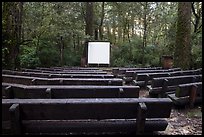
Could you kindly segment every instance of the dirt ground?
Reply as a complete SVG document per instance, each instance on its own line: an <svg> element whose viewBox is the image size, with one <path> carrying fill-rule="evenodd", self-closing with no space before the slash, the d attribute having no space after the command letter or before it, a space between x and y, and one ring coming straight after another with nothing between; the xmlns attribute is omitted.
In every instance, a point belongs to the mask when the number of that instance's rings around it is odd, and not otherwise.
<svg viewBox="0 0 204 137"><path fill-rule="evenodd" d="M167 117L168 125L165 131L160 131L155 133L155 134L162 135L202 135L202 117L201 106L195 106L194 108L184 107L183 108L173 107L171 113L170 118L168 118ZM148 96L148 92L145 90L141 90L140 93L140 97L146 97Z"/></svg>

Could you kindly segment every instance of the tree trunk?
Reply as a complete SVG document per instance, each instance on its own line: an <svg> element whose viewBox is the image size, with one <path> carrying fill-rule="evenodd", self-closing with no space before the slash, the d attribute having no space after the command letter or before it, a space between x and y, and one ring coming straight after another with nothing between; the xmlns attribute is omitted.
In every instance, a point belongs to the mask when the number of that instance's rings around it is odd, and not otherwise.
<svg viewBox="0 0 204 137"><path fill-rule="evenodd" d="M85 17L86 21L85 19L86 24L85 33L87 35L93 36L93 2L86 2L86 19Z"/></svg>
<svg viewBox="0 0 204 137"><path fill-rule="evenodd" d="M20 67L20 61L19 57L20 49L20 44L22 40L22 20L23 6L23 2L18 2L18 3L17 7L18 6L17 10L18 10L16 15L17 19L16 26L17 24L16 29L16 42L15 51L15 55L14 64L16 69L19 69Z"/></svg>
<svg viewBox="0 0 204 137"><path fill-rule="evenodd" d="M93 22L94 24L93 20L94 22L93 15L93 2L86 2L86 9L85 24L86 22L85 29L85 34L90 36L91 37L87 40L85 42L83 54L83 57L82 57L84 61L82 62L85 63L80 65L84 66L87 65L88 61L87 63L88 59L87 60L88 56L88 40L92 39L93 35Z"/></svg>
<svg viewBox="0 0 204 137"><path fill-rule="evenodd" d="M128 29L127 34L127 35L129 43L131 42L130 39L130 25L128 20L127 25L128 27L127 31Z"/></svg>
<svg viewBox="0 0 204 137"><path fill-rule="evenodd" d="M191 38L191 2L179 2L178 5L178 17L177 28L176 45L177 43L176 48L174 56L174 60L175 64L176 67L180 67L183 69L189 69L190 65L191 45L190 46Z"/></svg>
<svg viewBox="0 0 204 137"><path fill-rule="evenodd" d="M3 14L2 12L4 22L3 23L3 31L2 35L3 39L3 47L2 45L3 54L4 68L13 69L19 68L20 66L19 53L19 49L21 41L22 35L21 31L22 27L22 18L23 2L4 2L3 5Z"/></svg>
<svg viewBox="0 0 204 137"><path fill-rule="evenodd" d="M99 29L95 28L94 32L95 36L94 34L94 40L98 40L98 30Z"/></svg>
<svg viewBox="0 0 204 137"><path fill-rule="evenodd" d="M117 40L116 35L116 25L115 18L113 18L113 27L112 25L113 33L113 42L112 40L113 44L115 44Z"/></svg>
<svg viewBox="0 0 204 137"><path fill-rule="evenodd" d="M146 36L147 26L147 16L146 18L147 14L147 2L145 2L144 11L144 15L143 22L144 20L143 24L144 28L143 35L143 41L142 54L142 66L146 65L145 64L145 62L144 58L145 54L146 40L147 34Z"/></svg>
<svg viewBox="0 0 204 137"><path fill-rule="evenodd" d="M103 40L103 29L102 29L104 17L104 8L105 2L102 2L101 16L101 21L99 27L99 36L100 40Z"/></svg>

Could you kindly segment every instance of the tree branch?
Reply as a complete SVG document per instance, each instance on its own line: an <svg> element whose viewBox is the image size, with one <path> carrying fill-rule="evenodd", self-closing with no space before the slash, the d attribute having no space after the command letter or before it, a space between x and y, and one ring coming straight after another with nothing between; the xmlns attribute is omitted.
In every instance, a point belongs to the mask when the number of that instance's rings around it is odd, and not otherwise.
<svg viewBox="0 0 204 137"><path fill-rule="evenodd" d="M195 11L194 4L194 2L192 2L191 7L192 7L192 11L195 17L198 18L198 16Z"/></svg>

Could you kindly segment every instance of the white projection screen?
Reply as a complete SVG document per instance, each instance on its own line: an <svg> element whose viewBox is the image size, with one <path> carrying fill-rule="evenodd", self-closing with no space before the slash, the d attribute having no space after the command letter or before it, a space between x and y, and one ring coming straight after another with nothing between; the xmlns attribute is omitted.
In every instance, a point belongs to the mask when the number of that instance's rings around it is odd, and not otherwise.
<svg viewBox="0 0 204 137"><path fill-rule="evenodd" d="M109 64L110 62L110 42L88 42L88 64Z"/></svg>

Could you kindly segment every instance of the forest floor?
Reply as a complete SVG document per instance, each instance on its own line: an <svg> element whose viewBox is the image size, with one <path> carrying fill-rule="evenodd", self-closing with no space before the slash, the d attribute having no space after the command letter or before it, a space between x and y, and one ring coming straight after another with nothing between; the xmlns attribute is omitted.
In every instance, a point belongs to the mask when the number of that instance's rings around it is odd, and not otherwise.
<svg viewBox="0 0 204 137"><path fill-rule="evenodd" d="M202 135L202 117L201 106L196 106L193 108L186 107L184 108L179 108L173 107L171 113L170 118L167 118L168 124L168 125L165 131L159 131L154 134L161 135ZM141 90L140 93L140 97L145 97L149 96L146 94L149 93L145 90Z"/></svg>

